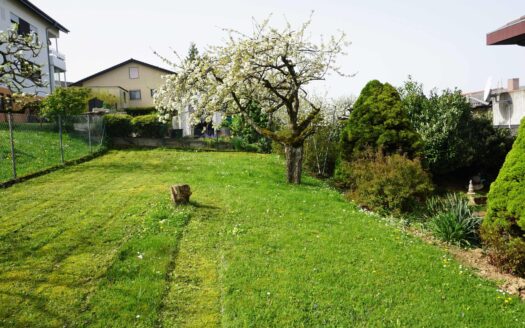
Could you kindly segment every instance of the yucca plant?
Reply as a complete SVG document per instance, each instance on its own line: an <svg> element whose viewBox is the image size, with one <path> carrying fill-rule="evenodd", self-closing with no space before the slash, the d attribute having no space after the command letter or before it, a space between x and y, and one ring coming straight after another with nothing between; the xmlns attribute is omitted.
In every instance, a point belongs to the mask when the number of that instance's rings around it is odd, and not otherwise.
<svg viewBox="0 0 525 328"><path fill-rule="evenodd" d="M461 194L455 193L448 194L444 197L436 197L430 198L427 202L427 215L429 219L429 228L436 237L448 243L463 246L469 246L479 242L479 237L478 233L481 222L480 218L475 216L468 204L468 199Z"/></svg>

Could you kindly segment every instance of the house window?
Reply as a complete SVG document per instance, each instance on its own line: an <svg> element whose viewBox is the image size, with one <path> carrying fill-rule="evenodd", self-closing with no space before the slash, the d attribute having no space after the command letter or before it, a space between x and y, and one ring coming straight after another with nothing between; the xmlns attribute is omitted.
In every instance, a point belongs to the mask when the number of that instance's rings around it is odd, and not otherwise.
<svg viewBox="0 0 525 328"><path fill-rule="evenodd" d="M130 67L129 70L129 78L132 79L138 79L139 77L139 71L138 67Z"/></svg>
<svg viewBox="0 0 525 328"><path fill-rule="evenodd" d="M150 94L152 99L154 97L157 91L156 89L150 89Z"/></svg>
<svg viewBox="0 0 525 328"><path fill-rule="evenodd" d="M129 92L129 96L130 100L141 100L141 90L130 90Z"/></svg>
<svg viewBox="0 0 525 328"><path fill-rule="evenodd" d="M33 26L23 19L12 13L11 14L11 23L15 24L17 27L17 33L20 35L27 35L31 33L32 32L37 32L36 27Z"/></svg>

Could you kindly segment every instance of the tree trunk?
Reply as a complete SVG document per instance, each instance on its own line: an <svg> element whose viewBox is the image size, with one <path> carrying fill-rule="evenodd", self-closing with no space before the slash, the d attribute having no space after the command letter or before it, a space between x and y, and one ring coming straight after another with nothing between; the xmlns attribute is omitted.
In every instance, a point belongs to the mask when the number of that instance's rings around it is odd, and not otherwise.
<svg viewBox="0 0 525 328"><path fill-rule="evenodd" d="M302 144L298 146L286 145L285 146L286 163L287 171L287 177L288 183L300 184L301 182L302 169L303 153L303 146Z"/></svg>

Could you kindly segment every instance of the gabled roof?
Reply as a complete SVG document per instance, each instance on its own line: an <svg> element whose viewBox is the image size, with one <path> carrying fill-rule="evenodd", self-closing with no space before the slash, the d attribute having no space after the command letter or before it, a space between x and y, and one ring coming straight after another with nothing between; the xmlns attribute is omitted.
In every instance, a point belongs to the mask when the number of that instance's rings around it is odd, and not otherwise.
<svg viewBox="0 0 525 328"><path fill-rule="evenodd" d="M525 16L520 17L520 18L510 22L493 32L487 34L487 45L516 45L525 46Z"/></svg>
<svg viewBox="0 0 525 328"><path fill-rule="evenodd" d="M35 13L43 19L59 30L65 33L69 33L69 30L65 27L52 18L47 14L29 1L25 0L19 0L17 1Z"/></svg>
<svg viewBox="0 0 525 328"><path fill-rule="evenodd" d="M114 66L108 68L92 75L82 79L74 83L73 85L77 86L88 80L101 75L125 65L133 63L139 64L153 69L158 70L167 74L176 74L173 71L147 63L132 58L130 59L125 61Z"/></svg>

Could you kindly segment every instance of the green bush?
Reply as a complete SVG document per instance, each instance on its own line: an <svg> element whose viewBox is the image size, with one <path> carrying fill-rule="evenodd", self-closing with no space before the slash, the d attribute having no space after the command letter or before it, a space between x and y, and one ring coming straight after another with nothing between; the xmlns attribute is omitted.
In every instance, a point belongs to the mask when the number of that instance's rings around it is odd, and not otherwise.
<svg viewBox="0 0 525 328"><path fill-rule="evenodd" d="M139 137L152 138L160 138L164 137L167 131L167 125L159 121L157 114L152 114L148 115L137 116L132 118L131 123L133 128L133 132Z"/></svg>
<svg viewBox="0 0 525 328"><path fill-rule="evenodd" d="M339 159L336 165L334 175L332 182L336 188L343 190L350 190L353 186L353 180L351 172L351 166L352 168L351 162L345 161Z"/></svg>
<svg viewBox="0 0 525 328"><path fill-rule="evenodd" d="M491 118L480 115L476 116L472 114L472 109L466 98L459 89L438 91L432 90L428 96L424 93L422 84L410 79L399 89L403 107L408 114L412 125L421 137L423 141L422 157L426 167L428 167L434 176L444 176L452 173L471 172L481 173L486 176L494 176L501 167L512 142L512 140L506 130L494 128Z"/></svg>
<svg viewBox="0 0 525 328"><path fill-rule="evenodd" d="M129 107L131 108L126 108L125 111L127 114L135 117L137 116L141 116L153 114L157 111L155 107Z"/></svg>
<svg viewBox="0 0 525 328"><path fill-rule="evenodd" d="M252 144L248 143L245 139L238 137L233 137L230 141L233 147L236 151L255 152L263 152L258 146L257 144Z"/></svg>
<svg viewBox="0 0 525 328"><path fill-rule="evenodd" d="M430 229L436 237L446 242L462 246L467 246L475 244L479 242L479 229L481 221L478 217L474 216L468 204L468 199L462 194L455 193L453 194L448 194L444 197L434 197L427 200L427 215L430 219L429 224Z"/></svg>
<svg viewBox="0 0 525 328"><path fill-rule="evenodd" d="M510 272L521 275L525 275L525 120L523 118L517 138L508 154L496 180L491 186L488 196L488 206L487 215L482 224L481 233L482 240L493 263Z"/></svg>
<svg viewBox="0 0 525 328"><path fill-rule="evenodd" d="M106 114L104 117L104 123L106 132L109 137L129 137L132 131L132 126L131 122L132 118L130 115L119 113L115 114Z"/></svg>
<svg viewBox="0 0 525 328"><path fill-rule="evenodd" d="M418 159L410 159L403 155L395 154L388 156L379 151L375 152L367 151L359 157L348 163L344 163L348 180L345 184L351 188L346 195L360 205L378 212L398 214L410 212L424 201L433 188L429 175L423 169Z"/></svg>
<svg viewBox="0 0 525 328"><path fill-rule="evenodd" d="M468 143L473 150L474 155L469 166L469 171L474 172L479 172L493 181L496 177L504 162L506 157L512 146L514 140L509 129L505 129L494 127L492 121L492 117L482 116L473 117L469 124L470 132L467 139Z"/></svg>
<svg viewBox="0 0 525 328"><path fill-rule="evenodd" d="M380 150L387 154L400 153L412 158L417 156L422 146L421 138L415 131L412 126L407 113L402 105L400 96L397 90L389 84L373 80L365 86L355 104L346 125L341 134L341 141L342 159L349 161L365 149Z"/></svg>
<svg viewBox="0 0 525 328"><path fill-rule="evenodd" d="M42 107L41 114L45 117L55 119L60 115L63 119L73 115L78 115L87 111L88 109L88 100L91 94L91 90L86 88L78 87L71 87L67 88L57 88L42 101Z"/></svg>
<svg viewBox="0 0 525 328"><path fill-rule="evenodd" d="M271 153L271 140L260 135L247 121L242 115L238 114L227 118L223 122L222 127L229 129L233 138L232 140L235 150L254 152L267 153ZM249 117L259 126L268 126L269 124L268 116L261 111L260 107L254 102L250 103Z"/></svg>

